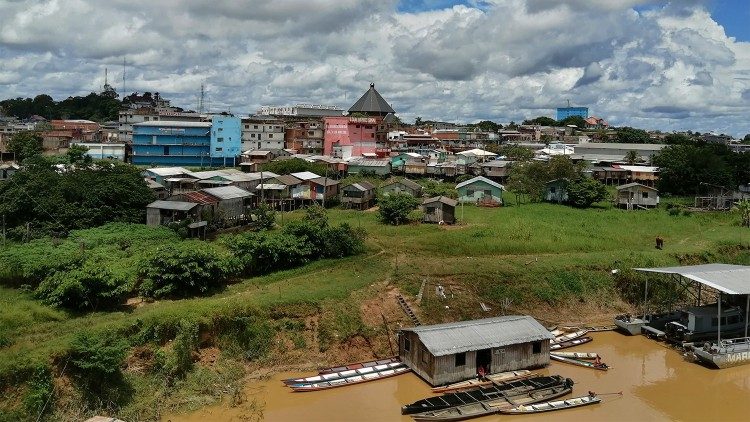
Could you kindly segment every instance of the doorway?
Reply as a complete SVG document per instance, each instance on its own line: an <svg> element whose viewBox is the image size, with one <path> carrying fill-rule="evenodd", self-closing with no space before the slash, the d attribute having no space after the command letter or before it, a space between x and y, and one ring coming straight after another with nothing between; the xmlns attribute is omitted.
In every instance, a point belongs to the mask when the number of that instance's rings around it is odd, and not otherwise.
<svg viewBox="0 0 750 422"><path fill-rule="evenodd" d="M491 374L491 366L492 356L491 349L484 349L476 352L476 369L478 374L482 375Z"/></svg>

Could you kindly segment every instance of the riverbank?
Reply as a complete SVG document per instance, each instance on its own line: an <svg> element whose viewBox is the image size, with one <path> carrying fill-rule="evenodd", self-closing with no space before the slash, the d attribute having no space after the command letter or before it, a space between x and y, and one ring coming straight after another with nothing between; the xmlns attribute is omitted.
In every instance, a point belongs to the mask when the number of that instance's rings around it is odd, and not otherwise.
<svg viewBox="0 0 750 422"><path fill-rule="evenodd" d="M573 379L575 383L571 397L584 396L591 390L602 395L602 404L548 414L515 416L503 415L503 421L543 421L553 417L556 421L575 422L583 420L610 421L701 421L705 420L726 421L745 421L750 410L750 404L744 399L750 392L750 366L732 368L725 370L713 370L685 360L679 351L643 336L628 336L615 332L592 333L593 342L569 350L598 352L612 368L606 372L598 371L552 362L549 367L535 372L546 375L557 374ZM193 413L171 414L162 418L164 422L194 422L207 420L279 422L293 420L321 421L410 421L411 417L400 415L400 406L432 395L429 386L413 373L361 385L316 392L293 393L279 381L284 378L304 375L310 372L282 372L265 379L249 380L243 391L245 401L233 406L226 403L209 407ZM622 392L621 396L607 393ZM494 419L489 417L477 421Z"/></svg>
<svg viewBox="0 0 750 422"><path fill-rule="evenodd" d="M367 252L353 257L318 261L296 269L242 280L211 296L180 300L163 300L147 303L135 302L125 310L76 314L50 309L20 290L0 287L0 318L9 344L0 347L0 371L16 378L3 378L0 414L25 416L22 409L34 386L22 377L40 364L51 369L54 381L51 419L81 419L103 410L127 420L154 420L179 409L195 409L223 399L235 400L247 375L292 367L302 369L393 354L387 333L411 324L396 303L395 296L402 293L424 324L513 313L529 314L549 324L609 324L613 315L633 310L627 287L640 281L626 269L636 266L653 266L717 261L750 265L750 233L738 226L735 214L713 213L671 216L665 211L630 212L607 208L583 210L547 204L529 204L516 207L486 209L469 206L456 210L463 223L455 226L421 225L392 227L379 224L376 213L336 210L328 211L331 224L344 222L368 231ZM114 332L128 340L130 347L123 372L127 393L120 402L106 407L82 406L74 381L64 372L65 354L71 338L83 330ZM195 366L182 377L169 382L153 368L159 354L170 350L175 333L183 320L197 325L200 335L192 355ZM243 348L227 340L238 324L249 328ZM664 250L654 250L654 239L658 234L666 241ZM285 214L280 224L302 217L298 212Z"/></svg>

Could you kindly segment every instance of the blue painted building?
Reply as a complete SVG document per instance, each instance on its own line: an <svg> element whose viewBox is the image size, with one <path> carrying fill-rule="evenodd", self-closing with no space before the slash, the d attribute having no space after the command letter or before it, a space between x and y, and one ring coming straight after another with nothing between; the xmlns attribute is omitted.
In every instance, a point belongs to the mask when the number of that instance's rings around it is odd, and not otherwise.
<svg viewBox="0 0 750 422"><path fill-rule="evenodd" d="M238 158L241 154L241 119L237 117L224 115L216 115L212 117L211 125L210 144L210 156L212 161L220 161L222 166L236 166L239 162Z"/></svg>
<svg viewBox="0 0 750 422"><path fill-rule="evenodd" d="M240 118L220 115L213 117L211 122L159 121L138 123L133 125L132 163L136 165L163 166L233 166L239 163L241 140Z"/></svg>
<svg viewBox="0 0 750 422"><path fill-rule="evenodd" d="M571 116L579 116L585 119L589 117L589 112L588 107L561 107L557 109L557 120L559 121Z"/></svg>

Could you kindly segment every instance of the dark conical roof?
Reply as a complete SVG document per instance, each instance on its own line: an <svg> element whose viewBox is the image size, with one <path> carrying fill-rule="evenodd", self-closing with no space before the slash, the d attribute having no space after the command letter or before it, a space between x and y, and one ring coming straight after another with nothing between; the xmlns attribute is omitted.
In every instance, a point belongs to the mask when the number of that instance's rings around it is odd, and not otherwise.
<svg viewBox="0 0 750 422"><path fill-rule="evenodd" d="M371 83L369 90L347 111L350 113L364 113L370 115L375 115L384 116L389 113L396 113L391 107L375 89L374 83Z"/></svg>

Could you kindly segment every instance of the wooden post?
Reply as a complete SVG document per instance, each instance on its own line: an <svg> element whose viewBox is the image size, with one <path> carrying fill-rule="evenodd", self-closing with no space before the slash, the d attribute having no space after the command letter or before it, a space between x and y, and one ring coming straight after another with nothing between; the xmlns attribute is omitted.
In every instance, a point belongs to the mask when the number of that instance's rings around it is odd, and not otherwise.
<svg viewBox="0 0 750 422"><path fill-rule="evenodd" d="M391 352L391 356L395 356L395 353L392 344L390 336L389 327L388 329L387 321L383 313L381 313L381 317L382 317L385 330L389 345L389 348Z"/></svg>
<svg viewBox="0 0 750 422"><path fill-rule="evenodd" d="M721 336L721 292L719 292L718 297L718 319L717 344L717 348L720 344Z"/></svg>
<svg viewBox="0 0 750 422"><path fill-rule="evenodd" d="M748 314L750 311L750 295L746 295L746 312L745 316L746 322L745 326L744 337L747 338L748 334Z"/></svg>

